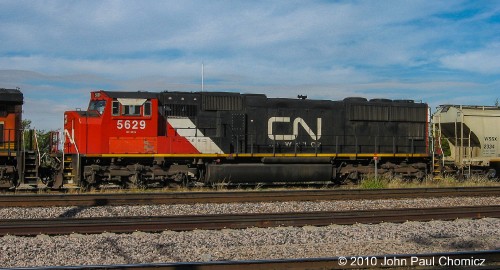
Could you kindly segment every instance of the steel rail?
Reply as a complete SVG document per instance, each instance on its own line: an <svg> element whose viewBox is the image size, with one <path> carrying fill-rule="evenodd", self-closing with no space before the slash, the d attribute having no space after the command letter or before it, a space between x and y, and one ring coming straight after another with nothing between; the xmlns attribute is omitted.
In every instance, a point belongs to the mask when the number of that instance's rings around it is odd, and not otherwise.
<svg viewBox="0 0 500 270"><path fill-rule="evenodd" d="M244 270L267 269L281 270L300 269L370 269L374 268L379 269L383 266L383 269L406 269L413 267L420 269L444 269L448 268L457 269L497 269L500 265L500 250L488 250L482 251L445 252L435 253L409 254L397 254L366 256L356 256L357 262L350 257L303 258L297 259L251 260L239 261L219 261L197 262L157 263L106 265L61 266L22 268L14 268L17 269L43 270L52 269L56 270L67 269L77 270L82 269L94 270L101 269L168 270L231 270L235 269ZM398 263L394 265L390 266L390 260Z"/></svg>
<svg viewBox="0 0 500 270"><path fill-rule="evenodd" d="M66 218L44 219L8 219L0 220L0 235L26 235L49 234L94 233L110 232L119 233L128 233L137 231L150 232L156 232L166 230L185 231L199 229L211 230L228 228L235 229L240 229L252 227L303 226L309 225L314 226L324 226L332 224L339 224L343 225L361 223L370 223L393 222L398 223L410 221L451 220L461 218L500 218L500 204L491 206L446 207L432 208L416 208L354 211L301 212L253 214L196 215L182 216L116 217L94 218Z"/></svg>
<svg viewBox="0 0 500 270"><path fill-rule="evenodd" d="M93 206L116 205L135 205L213 203L252 202L291 201L341 200L361 200L415 198L453 197L500 196L500 187L453 187L451 188L417 188L395 189L378 189L374 190L358 189L306 190L252 191L183 192L147 193L69 194L0 195L0 207L41 207L64 206Z"/></svg>

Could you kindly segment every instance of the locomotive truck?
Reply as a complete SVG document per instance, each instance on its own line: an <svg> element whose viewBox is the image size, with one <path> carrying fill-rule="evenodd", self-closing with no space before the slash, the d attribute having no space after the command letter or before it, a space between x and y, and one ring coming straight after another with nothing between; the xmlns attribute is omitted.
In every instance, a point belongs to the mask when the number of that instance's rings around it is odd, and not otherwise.
<svg viewBox="0 0 500 270"><path fill-rule="evenodd" d="M357 181L364 175L374 172L374 160L379 161L378 174L422 178L428 173L431 156L429 134L429 109L427 104L406 100L347 98L341 101L321 100L310 100L301 95L298 99L280 98L269 98L262 94L247 94L220 92L117 92L100 90L91 92L90 102L87 110L67 111L64 115L63 173L53 186L87 186L116 185L130 187L164 186L169 184L204 183L232 183L279 182L283 183Z"/></svg>

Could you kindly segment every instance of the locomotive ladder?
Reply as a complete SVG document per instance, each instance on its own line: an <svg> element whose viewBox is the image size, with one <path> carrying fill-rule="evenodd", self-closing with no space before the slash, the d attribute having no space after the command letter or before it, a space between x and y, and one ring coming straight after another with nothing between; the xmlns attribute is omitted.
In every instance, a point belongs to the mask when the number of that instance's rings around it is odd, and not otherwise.
<svg viewBox="0 0 500 270"><path fill-rule="evenodd" d="M27 130L22 130L22 149L20 152L21 156L19 160L21 173L20 178L20 185L28 188L37 185L39 180L38 176L38 172L40 161L38 141L36 129L29 129Z"/></svg>
<svg viewBox="0 0 500 270"><path fill-rule="evenodd" d="M457 119L459 122L459 129L455 128L456 145L456 149L455 153L456 155L455 160L458 160L458 164L461 171L463 175L471 176L472 155L471 136L472 131L470 129L468 133L469 134L465 134L464 127L465 115L462 109L462 104L460 107L460 116L457 115Z"/></svg>
<svg viewBox="0 0 500 270"><path fill-rule="evenodd" d="M473 148L471 144L471 133L470 129L467 135L464 128L464 114L460 113L456 120L454 134L454 149L453 153L454 155L453 159L455 164L459 169L463 175L471 176L471 168L473 155L472 150ZM435 115L433 119L434 120L433 131L434 140L433 151L433 170L434 179L442 179L441 173L444 166L444 154L441 143L442 138L441 125L441 117Z"/></svg>
<svg viewBox="0 0 500 270"><path fill-rule="evenodd" d="M436 180L443 180L442 176L443 162L444 155L441 143L442 138L441 135L441 124L439 115L434 117L438 119L434 119L433 132L433 143L432 147L433 155L433 179Z"/></svg>
<svg viewBox="0 0 500 270"><path fill-rule="evenodd" d="M23 153L24 157L24 175L23 184L34 185L36 185L38 180L38 170L37 153L34 151L26 151Z"/></svg>
<svg viewBox="0 0 500 270"><path fill-rule="evenodd" d="M65 155L63 161L63 183L68 184L73 184L75 179L73 164L73 159L72 155Z"/></svg>

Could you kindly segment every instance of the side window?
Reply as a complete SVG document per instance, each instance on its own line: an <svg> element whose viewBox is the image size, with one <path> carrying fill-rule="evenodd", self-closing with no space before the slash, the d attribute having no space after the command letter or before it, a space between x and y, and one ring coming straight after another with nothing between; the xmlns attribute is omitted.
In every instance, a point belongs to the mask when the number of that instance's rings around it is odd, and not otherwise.
<svg viewBox="0 0 500 270"><path fill-rule="evenodd" d="M112 104L112 116L119 116L120 114L120 109L119 111L120 105L119 101L113 101Z"/></svg>
<svg viewBox="0 0 500 270"><path fill-rule="evenodd" d="M152 102L148 101L144 103L144 110L143 115L146 116L151 116L151 103Z"/></svg>
<svg viewBox="0 0 500 270"><path fill-rule="evenodd" d="M112 116L152 116L152 106L151 101L147 101L147 99L136 99L122 98L118 98L112 101Z"/></svg>
<svg viewBox="0 0 500 270"><path fill-rule="evenodd" d="M135 105L123 105L122 110L122 115L136 116L140 116L140 110L141 106Z"/></svg>

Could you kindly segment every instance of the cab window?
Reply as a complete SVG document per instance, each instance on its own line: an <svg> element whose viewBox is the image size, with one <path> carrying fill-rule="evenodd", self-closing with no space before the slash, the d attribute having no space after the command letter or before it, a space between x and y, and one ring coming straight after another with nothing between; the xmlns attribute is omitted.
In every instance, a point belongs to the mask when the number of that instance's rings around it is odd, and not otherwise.
<svg viewBox="0 0 500 270"><path fill-rule="evenodd" d="M104 100L94 100L90 102L89 106L88 111L97 111L102 115L104 111L106 105L106 101Z"/></svg>
<svg viewBox="0 0 500 270"><path fill-rule="evenodd" d="M151 103L152 102L149 101L145 102L143 106L144 106L144 113L143 111L144 116L151 116Z"/></svg>

